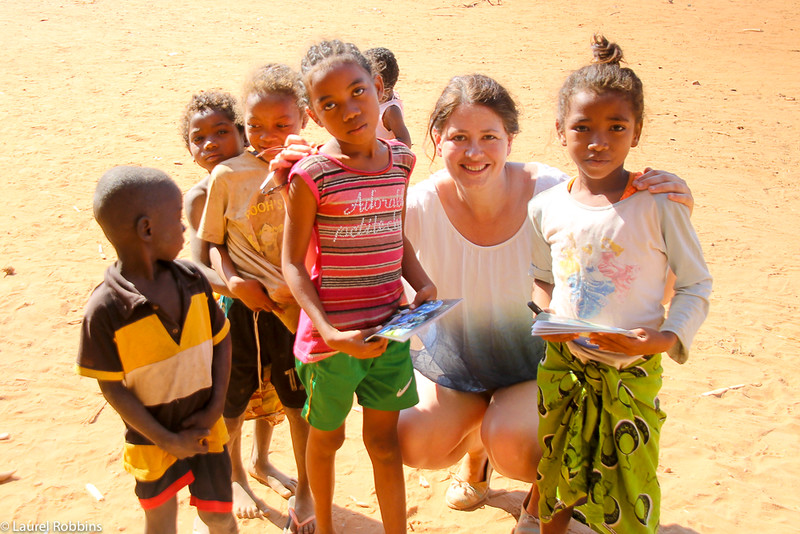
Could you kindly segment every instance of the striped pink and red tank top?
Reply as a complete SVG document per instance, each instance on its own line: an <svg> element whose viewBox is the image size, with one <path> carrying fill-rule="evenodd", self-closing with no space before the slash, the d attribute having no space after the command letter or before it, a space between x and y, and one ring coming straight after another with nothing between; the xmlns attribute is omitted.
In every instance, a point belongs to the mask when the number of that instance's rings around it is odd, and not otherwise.
<svg viewBox="0 0 800 534"><path fill-rule="evenodd" d="M310 188L317 200L317 212L312 239L317 258L310 275L329 319L338 330L351 330L367 328L381 324L396 311L403 297L402 275L403 237L402 213L406 189L415 163L415 156L404 144L393 140L382 141L390 147L392 157L388 165L378 172L368 173L350 168L334 158L321 153L306 157L292 169L290 179L301 178ZM295 344L295 355L303 362L317 361L333 354L309 320L308 316L302 312Z"/></svg>

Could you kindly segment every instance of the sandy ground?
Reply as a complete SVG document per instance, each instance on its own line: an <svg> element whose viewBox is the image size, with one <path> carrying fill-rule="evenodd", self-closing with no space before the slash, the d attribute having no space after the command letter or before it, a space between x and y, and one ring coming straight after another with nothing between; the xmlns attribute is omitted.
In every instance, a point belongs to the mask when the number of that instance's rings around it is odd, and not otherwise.
<svg viewBox="0 0 800 534"><path fill-rule="evenodd" d="M169 172L185 191L203 175L183 146L176 127L183 107L194 91L218 87L238 94L244 74L255 65L278 60L296 66L307 45L323 37L338 37L366 47L387 46L397 54L401 69L400 90L419 161L414 180L424 179L430 169L423 144L426 116L449 76L478 71L494 76L513 91L523 108L523 131L515 142L513 159L542 161L573 171L553 132L555 93L567 72L587 62L589 36L597 30L620 42L646 87L647 119L643 141L630 155L630 168L650 166L674 171L689 182L697 199L693 218L715 280L711 312L686 366L666 363L662 403L669 415L662 440L663 531L668 533L797 532L800 528L799 463L796 452L800 443L798 376L800 257L796 234L800 224L798 176L800 125L800 16L795 2L766 0L754 7L730 0L597 1L453 0L358 2L325 1L246 3L233 7L206 0L174 0L159 7L141 0L30 0L4 3L0 13L2 139L0 159L3 206L0 216L0 325L0 435L0 471L17 470L0 488L0 527L58 529L56 523L101 524L104 532L141 531L142 515L121 465L122 425L93 382L73 372L83 305L114 253L91 216L91 197L97 178L116 163L154 166ZM406 469L410 532L508 534L527 486L497 475L488 505L471 513L450 511L443 503L449 472ZM382 533L369 465L360 437L360 413L349 417L348 439L337 459L336 517L342 533ZM241 532L276 532L286 521L286 501L260 485L257 490L273 509L270 519L241 521ZM287 426L277 427L272 460L291 471ZM181 533L190 531L193 512L183 491L179 519ZM94 484L105 497L99 502L84 488ZM308 138L322 140L320 129L308 128ZM703 394L719 388L731 388L714 396Z"/></svg>

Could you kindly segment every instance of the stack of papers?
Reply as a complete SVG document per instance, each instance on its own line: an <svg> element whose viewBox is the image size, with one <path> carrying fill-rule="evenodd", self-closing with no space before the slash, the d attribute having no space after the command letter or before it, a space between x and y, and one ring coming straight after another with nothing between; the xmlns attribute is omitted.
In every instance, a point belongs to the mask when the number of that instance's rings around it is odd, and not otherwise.
<svg viewBox="0 0 800 534"><path fill-rule="evenodd" d="M637 337L634 333L629 330L613 327L601 325L578 319L574 319L543 312L535 316L532 328L532 334L537 336L559 334L573 334L573 333L585 335L591 333L608 333L621 334L630 337Z"/></svg>

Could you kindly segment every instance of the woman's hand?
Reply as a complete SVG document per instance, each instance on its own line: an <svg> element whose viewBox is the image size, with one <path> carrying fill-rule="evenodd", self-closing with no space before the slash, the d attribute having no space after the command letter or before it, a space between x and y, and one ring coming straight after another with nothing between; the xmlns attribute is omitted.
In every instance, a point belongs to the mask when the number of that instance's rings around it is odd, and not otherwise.
<svg viewBox="0 0 800 534"><path fill-rule="evenodd" d="M677 335L668 331L663 332L648 328L637 328L631 330L637 337L629 337L621 334L595 333L590 334L589 338L590 342L597 345L602 350L621 353L631 356L661 353L671 348L678 340Z"/></svg>
<svg viewBox="0 0 800 534"><path fill-rule="evenodd" d="M669 199L689 207L691 214L694 204L694 200L690 189L685 181L679 177L669 172L657 170L647 167L644 173L633 182L634 187L640 190L647 190L651 193L666 193Z"/></svg>

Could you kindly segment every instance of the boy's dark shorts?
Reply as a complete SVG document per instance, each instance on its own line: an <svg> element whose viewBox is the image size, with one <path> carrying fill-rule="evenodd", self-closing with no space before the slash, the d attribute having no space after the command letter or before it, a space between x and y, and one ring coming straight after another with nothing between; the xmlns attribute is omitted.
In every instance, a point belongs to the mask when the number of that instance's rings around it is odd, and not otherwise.
<svg viewBox="0 0 800 534"><path fill-rule="evenodd" d="M223 413L225 418L236 418L243 414L252 395L258 388L258 365L256 356L259 349L255 338L256 334L254 320L255 314L238 299L234 299L227 313L230 324L230 333L232 344L232 366L225 407ZM270 381L275 388L281 402L285 407L301 409L306 401L306 393L295 369L295 360L293 352L294 336L276 315L268 312L259 312L258 317L258 331L262 369L270 368Z"/></svg>
<svg viewBox="0 0 800 534"><path fill-rule="evenodd" d="M157 508L173 498L179 490L188 485L191 495L190 504L201 510L209 512L232 513L231 459L226 447L222 452L201 454L177 461L157 480L147 482L136 480L135 492L140 501L141 506L146 510Z"/></svg>

